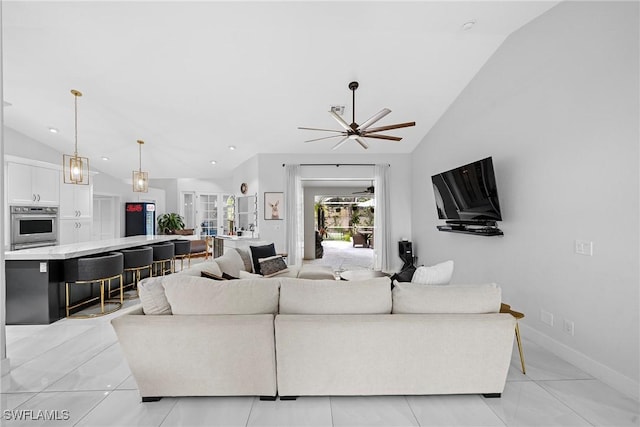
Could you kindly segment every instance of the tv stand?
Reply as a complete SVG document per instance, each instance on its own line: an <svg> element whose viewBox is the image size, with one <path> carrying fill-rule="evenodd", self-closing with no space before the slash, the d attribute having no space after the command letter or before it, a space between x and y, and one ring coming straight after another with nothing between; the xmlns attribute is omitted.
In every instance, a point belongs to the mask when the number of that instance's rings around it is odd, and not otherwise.
<svg viewBox="0 0 640 427"><path fill-rule="evenodd" d="M440 225L436 227L439 231L456 233L471 234L485 236L501 236L505 234L496 226L482 225L476 222L472 224L449 224L449 220L447 225Z"/></svg>

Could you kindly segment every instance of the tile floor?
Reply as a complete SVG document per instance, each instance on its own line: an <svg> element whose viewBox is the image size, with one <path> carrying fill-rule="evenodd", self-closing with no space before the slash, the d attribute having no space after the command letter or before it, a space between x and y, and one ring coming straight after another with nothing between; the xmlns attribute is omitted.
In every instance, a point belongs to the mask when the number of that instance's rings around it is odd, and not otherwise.
<svg viewBox="0 0 640 427"><path fill-rule="evenodd" d="M136 384L124 359L109 320L136 306L137 300L126 301L125 309L102 318L90 319L65 319L46 326L7 326L8 353L12 367L11 372L0 379L0 407L2 411L1 426L61 425L65 426L380 426L640 426L639 404L531 342L523 340L528 371L526 376L520 372L518 354L515 348L505 390L501 399L486 399L478 395L431 396L303 397L295 401L264 402L252 397L208 397L166 398L154 403L141 403ZM42 410L59 411L59 418L68 413L68 420L53 421L12 420L10 414L27 414L30 409L33 418Z"/></svg>

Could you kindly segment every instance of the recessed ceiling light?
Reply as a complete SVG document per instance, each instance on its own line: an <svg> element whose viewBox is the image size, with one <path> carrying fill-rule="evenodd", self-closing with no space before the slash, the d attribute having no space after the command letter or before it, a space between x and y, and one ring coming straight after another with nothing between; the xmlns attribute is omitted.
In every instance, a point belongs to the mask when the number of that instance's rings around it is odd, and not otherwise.
<svg viewBox="0 0 640 427"><path fill-rule="evenodd" d="M217 161L213 160L212 160L209 162L213 165L217 164Z"/></svg>
<svg viewBox="0 0 640 427"><path fill-rule="evenodd" d="M58 129L53 127L50 127L48 128L49 132L56 134L60 131Z"/></svg>
<svg viewBox="0 0 640 427"><path fill-rule="evenodd" d="M232 145L228 147L230 151L231 150L232 151L236 149L236 147Z"/></svg>
<svg viewBox="0 0 640 427"><path fill-rule="evenodd" d="M467 22L462 25L462 29L466 31L471 30L475 25L476 23L477 22L472 20Z"/></svg>
<svg viewBox="0 0 640 427"><path fill-rule="evenodd" d="M104 156L100 158L104 161L108 161L110 159L108 157Z"/></svg>

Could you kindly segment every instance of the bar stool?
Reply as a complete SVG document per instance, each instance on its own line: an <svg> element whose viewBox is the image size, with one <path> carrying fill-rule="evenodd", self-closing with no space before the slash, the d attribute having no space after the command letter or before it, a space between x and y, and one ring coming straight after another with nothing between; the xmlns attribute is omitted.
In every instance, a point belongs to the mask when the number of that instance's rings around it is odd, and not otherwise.
<svg viewBox="0 0 640 427"><path fill-rule="evenodd" d="M65 260L64 265L65 286L66 298L66 317L87 318L100 316L114 312L120 309L123 303L123 255L120 253L114 253L103 254ZM99 296L93 297L92 286L89 293L90 299L81 301L71 306L70 284L87 284L91 285L98 282L100 285ZM119 278L120 288L120 302L108 301L107 302L116 306L106 311L105 310L105 283L107 283L107 297L111 292L111 280ZM100 300L100 312L98 313L71 315L71 310L96 300Z"/></svg>
<svg viewBox="0 0 640 427"><path fill-rule="evenodd" d="M173 240L174 248L174 256L173 260L174 264L174 272L176 269L176 260L180 258L181 264L181 271L183 270L183 266L184 258L188 258L188 267L190 267L190 254L191 240Z"/></svg>
<svg viewBox="0 0 640 427"><path fill-rule="evenodd" d="M153 257L153 247L140 247L142 248L126 249L119 251L123 254L124 260L124 272L132 272L132 282L124 286L126 287L131 286L131 289L135 289L137 295L137 286L141 278L141 271L148 269L150 277L152 275Z"/></svg>
<svg viewBox="0 0 640 427"><path fill-rule="evenodd" d="M166 242L166 243L154 245L151 246L153 251L153 272L155 276L163 275L164 276L167 272L172 273L174 270L173 266L174 248L174 244L171 242ZM169 267L167 269L166 263L169 263Z"/></svg>

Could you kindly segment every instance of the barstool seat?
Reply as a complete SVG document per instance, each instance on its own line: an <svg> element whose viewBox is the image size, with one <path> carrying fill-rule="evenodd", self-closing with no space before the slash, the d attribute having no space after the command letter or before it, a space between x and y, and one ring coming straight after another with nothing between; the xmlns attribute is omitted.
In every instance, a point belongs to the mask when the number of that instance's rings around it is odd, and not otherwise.
<svg viewBox="0 0 640 427"><path fill-rule="evenodd" d="M174 244L171 242L165 242L167 243L153 245L151 246L153 251L153 271L155 276L164 275L168 272L172 274L173 270ZM167 263L169 263L169 267L167 269Z"/></svg>
<svg viewBox="0 0 640 427"><path fill-rule="evenodd" d="M124 272L132 272L132 281L124 286L125 288L130 287L133 289L137 289L138 284L141 279L141 272L148 269L149 275L150 277L152 273L153 259L153 251L152 247L140 247L142 248L124 249L120 251L123 255L124 268Z"/></svg>
<svg viewBox="0 0 640 427"><path fill-rule="evenodd" d="M174 248L174 272L176 269L175 263L178 258L181 262L181 272L183 269L183 262L185 257L188 258L188 267L190 267L190 256L191 240L173 240Z"/></svg>
<svg viewBox="0 0 640 427"><path fill-rule="evenodd" d="M64 265L65 286L66 298L66 316L83 318L100 316L114 312L122 307L123 299L123 255L120 253L113 253L103 254L65 260ZM70 284L93 284L100 283L99 295L83 301L71 305ZM96 300L100 300L100 312L98 313L79 315L71 315L71 310ZM118 302L108 301L107 300L111 292L111 280L119 278L120 298ZM105 312L105 301L115 306ZM107 299L105 299L105 283L107 283ZM94 293L90 292L90 296Z"/></svg>

